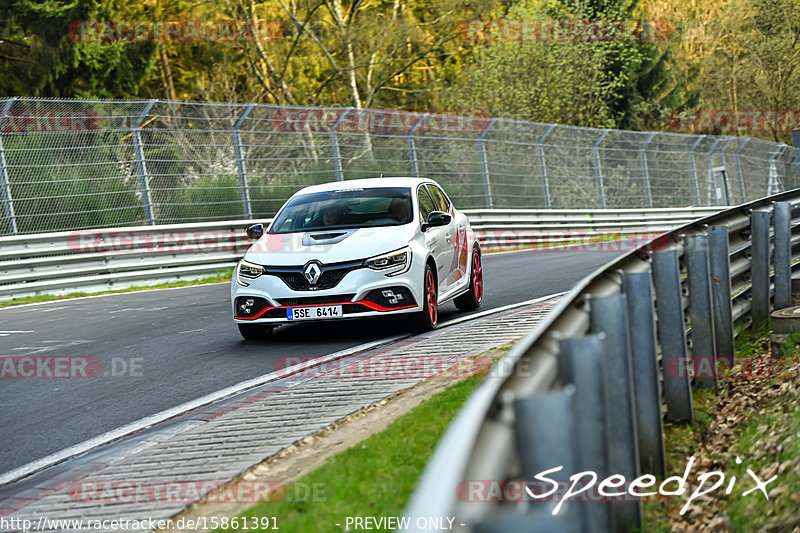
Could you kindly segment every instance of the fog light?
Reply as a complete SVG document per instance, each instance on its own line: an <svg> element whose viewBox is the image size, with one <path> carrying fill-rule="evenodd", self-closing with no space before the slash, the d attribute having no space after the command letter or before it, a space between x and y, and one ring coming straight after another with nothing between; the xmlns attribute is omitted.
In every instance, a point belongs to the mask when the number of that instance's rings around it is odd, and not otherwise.
<svg viewBox="0 0 800 533"><path fill-rule="evenodd" d="M391 290L383 290L382 295L387 299L390 304L396 304L403 299L403 294L396 294Z"/></svg>
<svg viewBox="0 0 800 533"><path fill-rule="evenodd" d="M246 299L243 304L240 304L239 309L241 314L245 315L249 315L252 311L252 307L255 303L254 299Z"/></svg>

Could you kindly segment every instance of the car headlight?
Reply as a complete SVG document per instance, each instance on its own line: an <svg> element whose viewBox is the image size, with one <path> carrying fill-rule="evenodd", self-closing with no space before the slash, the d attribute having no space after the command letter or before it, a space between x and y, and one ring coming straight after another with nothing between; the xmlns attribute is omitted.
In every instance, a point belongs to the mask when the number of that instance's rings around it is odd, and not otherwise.
<svg viewBox="0 0 800 533"><path fill-rule="evenodd" d="M380 271L389 270L386 275L393 276L401 274L409 270L411 265L412 253L410 247L406 247L401 249L374 257L365 260L364 265L373 270Z"/></svg>
<svg viewBox="0 0 800 533"><path fill-rule="evenodd" d="M245 281L255 279L261 276L264 272L264 267L244 260L241 260L238 265L236 274L238 283L243 286L247 286L250 284Z"/></svg>

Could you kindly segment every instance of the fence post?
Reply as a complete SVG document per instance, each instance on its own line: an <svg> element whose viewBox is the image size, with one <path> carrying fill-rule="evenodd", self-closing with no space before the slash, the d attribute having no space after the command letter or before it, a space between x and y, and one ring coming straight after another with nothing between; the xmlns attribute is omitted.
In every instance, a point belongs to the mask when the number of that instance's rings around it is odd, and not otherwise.
<svg viewBox="0 0 800 533"><path fill-rule="evenodd" d="M744 203L747 201L746 197L744 180L742 167L741 164L741 153L744 148L747 144L752 138L748 137L744 139L744 140L737 149L735 155L736 164L739 184L741 198L740 199L740 203Z"/></svg>
<svg viewBox="0 0 800 533"><path fill-rule="evenodd" d="M131 133L136 161L145 218L146 225L154 225L154 214L148 176L143 149L141 137L141 128L143 123L153 106L157 103L158 99L153 99L148 101L134 122Z"/></svg>
<svg viewBox="0 0 800 533"><path fill-rule="evenodd" d="M781 144L775 152L769 157L769 172L768 187L766 196L770 196L781 192L782 186L778 175L777 168L775 164L775 160L782 151L786 145Z"/></svg>
<svg viewBox="0 0 800 533"><path fill-rule="evenodd" d="M18 230L13 203L13 198L10 185L10 180L5 155L2 134L2 123L17 97L13 97L6 101L0 113L0 190L4 213L6 221L6 228L9 235L17 235Z"/></svg>
<svg viewBox="0 0 800 533"><path fill-rule="evenodd" d="M724 144L721 150L721 155L722 165L725 169L722 175L723 180L722 185L724 189L724 193L726 202L726 205L731 205L732 201L730 187L728 181L727 165L725 159L726 151L728 147L737 137L730 137L728 141ZM744 204L744 201L740 202Z"/></svg>
<svg viewBox="0 0 800 533"><path fill-rule="evenodd" d="M407 141L411 171L412 176L415 178L419 178L418 165L414 136L416 132L424 122L428 115L428 113L423 113L419 120L413 125L408 134Z"/></svg>
<svg viewBox="0 0 800 533"><path fill-rule="evenodd" d="M242 146L240 133L240 129L242 125L254 108L256 104L248 104L233 126L233 134L234 150L240 186L244 217L251 220L252 214L251 203Z"/></svg>
<svg viewBox="0 0 800 533"><path fill-rule="evenodd" d="M725 360L729 368L733 367L734 360L730 270L728 231L727 226L710 226L707 231L709 252L709 261L712 284L712 295L715 341L718 361Z"/></svg>
<svg viewBox="0 0 800 533"><path fill-rule="evenodd" d="M658 132L653 132L643 144L640 148L640 156L643 174L643 181L647 207L652 209L652 198L646 152L646 148Z"/></svg>
<svg viewBox="0 0 800 533"><path fill-rule="evenodd" d="M700 207L700 200L698 178L696 170L696 164L694 156L694 152L702 140L706 138L705 134L697 137L697 139L692 146L689 151L689 156L690 168L692 179L694 196L696 205Z"/></svg>
<svg viewBox="0 0 800 533"><path fill-rule="evenodd" d="M598 191L599 205L600 209L606 209L606 204L601 163L599 155L599 146L611 130L604 130L604 131L597 141L593 144L593 154L595 166L596 182Z"/></svg>
<svg viewBox="0 0 800 533"><path fill-rule="evenodd" d="M718 137L714 142L712 146L707 155L707 205L719 205L715 200L714 204L711 203L712 197L712 190L714 186L713 171L713 158L716 148L722 139Z"/></svg>
<svg viewBox="0 0 800 533"><path fill-rule="evenodd" d="M755 329L769 318L770 302L770 213L766 211L752 211L751 216L751 259L750 263L751 273L751 311L752 325Z"/></svg>
<svg viewBox="0 0 800 533"><path fill-rule="evenodd" d="M708 247L707 235L700 234L686 237L686 260L689 290L689 311L691 326L691 338L692 352L695 362L694 366L700 375L695 378L699 386L716 389L717 381L716 349L714 335ZM713 372L710 376L704 375L708 368Z"/></svg>
<svg viewBox="0 0 800 533"><path fill-rule="evenodd" d="M686 341L678 256L675 250L662 251L652 254L654 280L657 306L657 316L658 336L661 349L665 398L667 409L667 418L674 421L686 421L693 424L692 396L686 354Z"/></svg>
<svg viewBox="0 0 800 533"><path fill-rule="evenodd" d="M343 172L342 168L337 135L336 131L341 122L350 112L353 108L346 108L342 113L341 112L332 126L329 134L332 154L332 158L334 163L335 176L337 181L343 181Z"/></svg>
<svg viewBox="0 0 800 533"><path fill-rule="evenodd" d="M549 209L551 206L549 188L547 173L544 155L543 144L546 139L557 125L551 124L542 136L538 139L537 148L542 185L545 204L545 208Z"/></svg>
<svg viewBox="0 0 800 533"><path fill-rule="evenodd" d="M594 471L600 480L608 477L605 421L603 379L598 378L603 375L603 344L604 334L596 334L583 337L563 339L559 340L559 371L562 385L574 385L576 391L573 402L575 421L577 431L578 467L581 471ZM593 503L584 511L588 520L588 531L601 533L611 530L609 507L608 502Z"/></svg>
<svg viewBox="0 0 800 533"><path fill-rule="evenodd" d="M776 310L791 306L791 205L787 202L774 202L773 207L774 245L774 268L775 272L774 293L774 306Z"/></svg>
<svg viewBox="0 0 800 533"><path fill-rule="evenodd" d="M626 296L630 333L636 421L637 428L641 471L662 478L665 474L665 464L660 385L658 371L658 362L655 341L655 332L651 278L650 272L623 273L623 289Z"/></svg>
<svg viewBox="0 0 800 533"><path fill-rule="evenodd" d="M484 189L486 205L486 209L493 209L493 201L491 191L491 186L488 165L488 161L485 146L485 136L493 126L497 120L497 118L492 118L487 126L478 138L478 143L479 153L483 177Z"/></svg>
<svg viewBox="0 0 800 533"><path fill-rule="evenodd" d="M593 333L605 333L604 350L604 371L603 375L607 414L606 423L607 432L608 472L632 479L639 477L639 456L636 420L634 413L634 388L625 294L590 299L590 328ZM641 503L637 501L631 502L612 502L611 507L612 523L616 525L618 530L631 531L641 527L642 512Z"/></svg>

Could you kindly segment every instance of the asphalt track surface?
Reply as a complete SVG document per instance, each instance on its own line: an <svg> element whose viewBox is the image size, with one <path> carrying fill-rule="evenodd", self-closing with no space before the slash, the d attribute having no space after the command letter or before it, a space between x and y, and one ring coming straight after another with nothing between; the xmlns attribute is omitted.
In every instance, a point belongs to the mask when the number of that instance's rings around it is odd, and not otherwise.
<svg viewBox="0 0 800 533"><path fill-rule="evenodd" d="M87 374L98 373L94 378L1 378L0 387L0 474L124 425L245 380L284 368L287 358L313 358L404 332L405 322L397 319L357 320L336 323L298 324L279 327L269 341L243 342L231 318L228 283L58 301L0 309L0 356L80 356L103 365L88 363ZM616 256L617 252L530 251L484 255L485 296L482 311L568 290L573 284ZM449 303L440 310L442 321L465 315Z"/></svg>

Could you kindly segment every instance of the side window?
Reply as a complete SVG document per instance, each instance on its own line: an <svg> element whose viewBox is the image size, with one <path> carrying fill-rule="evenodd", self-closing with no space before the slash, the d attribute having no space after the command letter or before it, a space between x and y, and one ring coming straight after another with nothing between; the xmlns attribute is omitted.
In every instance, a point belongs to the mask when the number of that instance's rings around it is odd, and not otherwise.
<svg viewBox="0 0 800 533"><path fill-rule="evenodd" d="M450 202L441 190L436 186L428 183L427 187L431 197L433 199L436 210L445 212L449 212Z"/></svg>
<svg viewBox="0 0 800 533"><path fill-rule="evenodd" d="M426 222L428 220L428 216L431 212L436 210L435 205L424 186L420 186L418 189L418 195L420 216L422 222Z"/></svg>

